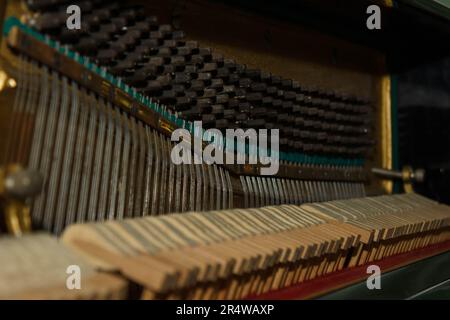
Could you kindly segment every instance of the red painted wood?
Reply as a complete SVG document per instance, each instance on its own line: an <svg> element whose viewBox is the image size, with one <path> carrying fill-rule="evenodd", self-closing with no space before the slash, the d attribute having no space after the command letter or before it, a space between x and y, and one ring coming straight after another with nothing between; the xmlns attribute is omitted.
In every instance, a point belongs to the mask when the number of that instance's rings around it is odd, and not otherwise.
<svg viewBox="0 0 450 320"><path fill-rule="evenodd" d="M368 264L331 273L322 277L304 282L304 283L266 293L261 295L251 296L246 299L252 300L277 300L300 299L305 299L315 297L328 292L342 288L366 279L368 274L366 272ZM384 271L390 271L412 263L444 252L450 250L450 240L442 243L437 244L405 253L396 255L376 262L376 264ZM375 264L373 262L369 264Z"/></svg>

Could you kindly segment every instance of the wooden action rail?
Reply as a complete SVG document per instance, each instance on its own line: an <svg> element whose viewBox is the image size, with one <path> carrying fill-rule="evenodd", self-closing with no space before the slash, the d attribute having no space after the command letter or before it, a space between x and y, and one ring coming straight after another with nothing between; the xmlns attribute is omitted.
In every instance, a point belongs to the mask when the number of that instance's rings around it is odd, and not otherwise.
<svg viewBox="0 0 450 320"><path fill-rule="evenodd" d="M273 206L254 209L240 209L199 213L189 213L70 226L63 235L63 241L100 266L118 270L126 277L144 287L143 298L236 299L255 297L362 265L450 240L450 208L414 194L399 195L332 201L318 204Z"/></svg>

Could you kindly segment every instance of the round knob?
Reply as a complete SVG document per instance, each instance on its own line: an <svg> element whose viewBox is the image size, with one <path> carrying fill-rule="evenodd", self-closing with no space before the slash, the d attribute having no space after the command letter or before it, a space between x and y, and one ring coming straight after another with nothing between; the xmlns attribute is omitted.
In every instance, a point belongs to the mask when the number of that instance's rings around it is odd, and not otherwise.
<svg viewBox="0 0 450 320"><path fill-rule="evenodd" d="M23 169L16 172L8 174L5 178L4 184L6 193L13 197L20 198L25 198L33 196L37 194L41 191L43 183L43 179L40 173L34 170L28 169Z"/></svg>

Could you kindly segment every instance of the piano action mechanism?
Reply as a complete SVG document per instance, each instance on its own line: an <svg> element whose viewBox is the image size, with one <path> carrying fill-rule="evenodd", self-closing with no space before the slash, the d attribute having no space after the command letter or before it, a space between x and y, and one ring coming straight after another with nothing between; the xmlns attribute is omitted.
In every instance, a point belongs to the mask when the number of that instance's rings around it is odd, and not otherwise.
<svg viewBox="0 0 450 320"><path fill-rule="evenodd" d="M450 245L450 208L414 193L410 181L422 179L422 172L405 169L403 175L393 171L390 83L383 54L307 28L261 16L248 17L242 11L235 15L223 5L201 1L189 2L184 9L157 2L77 1L82 13L80 29L67 29L66 0L6 1L0 11L4 13L0 66L0 144L1 254L8 263L0 268L0 298L67 298L234 299L276 297L281 292L295 290L297 298L313 298L364 279L366 265L381 263L387 271L447 250ZM263 164L175 164L172 160L172 132L181 128L195 136L204 133L193 130L195 121L201 121L203 128L225 133L226 129L279 129L278 170L275 175L262 175ZM65 268L75 260L87 273L86 287L74 295L64 288L66 281L57 275L59 269ZM393 194L392 178L404 179L407 193ZM15 282L8 275L17 267L30 281ZM47 278L36 280L30 265L36 263ZM252 157L248 145L242 150L233 150L234 156ZM131 297L126 288L131 283L137 284L139 291ZM343 274L349 275L349 281L332 280ZM321 279L331 279L326 286L319 285ZM13 258L17 254L23 255L23 261Z"/></svg>

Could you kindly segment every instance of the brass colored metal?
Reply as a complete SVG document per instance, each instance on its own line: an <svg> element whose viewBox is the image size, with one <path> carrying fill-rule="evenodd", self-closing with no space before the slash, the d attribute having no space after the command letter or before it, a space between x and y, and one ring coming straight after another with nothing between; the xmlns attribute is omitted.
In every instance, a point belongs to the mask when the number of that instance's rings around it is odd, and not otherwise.
<svg viewBox="0 0 450 320"><path fill-rule="evenodd" d="M382 179L387 179L392 180L397 179L402 180L405 193L414 193L412 183L415 182L423 182L425 178L425 171L422 169L418 169L414 170L409 166L404 166L402 171L398 171L380 168L372 168L372 172L378 176L384 178Z"/></svg>
<svg viewBox="0 0 450 320"><path fill-rule="evenodd" d="M382 97L380 114L381 134L381 149L380 147L381 155L381 167L387 169L392 170L393 166L392 143L392 130L391 107L391 83L389 75L384 75L381 80L381 93ZM383 188L386 193L391 194L393 190L393 181L389 179L385 179L382 183Z"/></svg>
<svg viewBox="0 0 450 320"><path fill-rule="evenodd" d="M6 203L3 208L4 213L6 221L7 232L15 236L19 236L25 233L31 232L31 226L30 207L26 204L20 201L15 200L11 200Z"/></svg>
<svg viewBox="0 0 450 320"><path fill-rule="evenodd" d="M21 166L16 164L13 164L6 167L0 167L0 213L3 213L4 218L7 231L16 236L31 232L31 222L30 207L28 204L26 199L19 199L12 197L8 194L7 179L9 175L23 170Z"/></svg>
<svg viewBox="0 0 450 320"><path fill-rule="evenodd" d="M8 77L5 71L1 70L0 71L0 93L5 88L7 83Z"/></svg>
<svg viewBox="0 0 450 320"><path fill-rule="evenodd" d="M404 189L406 193L413 193L412 181L413 181L412 177L413 175L413 171L411 167L409 166L405 166L402 171L402 173L404 184Z"/></svg>
<svg viewBox="0 0 450 320"><path fill-rule="evenodd" d="M1 92L6 89L12 89L16 88L17 84L16 80L8 75L5 71L0 69L0 92Z"/></svg>

